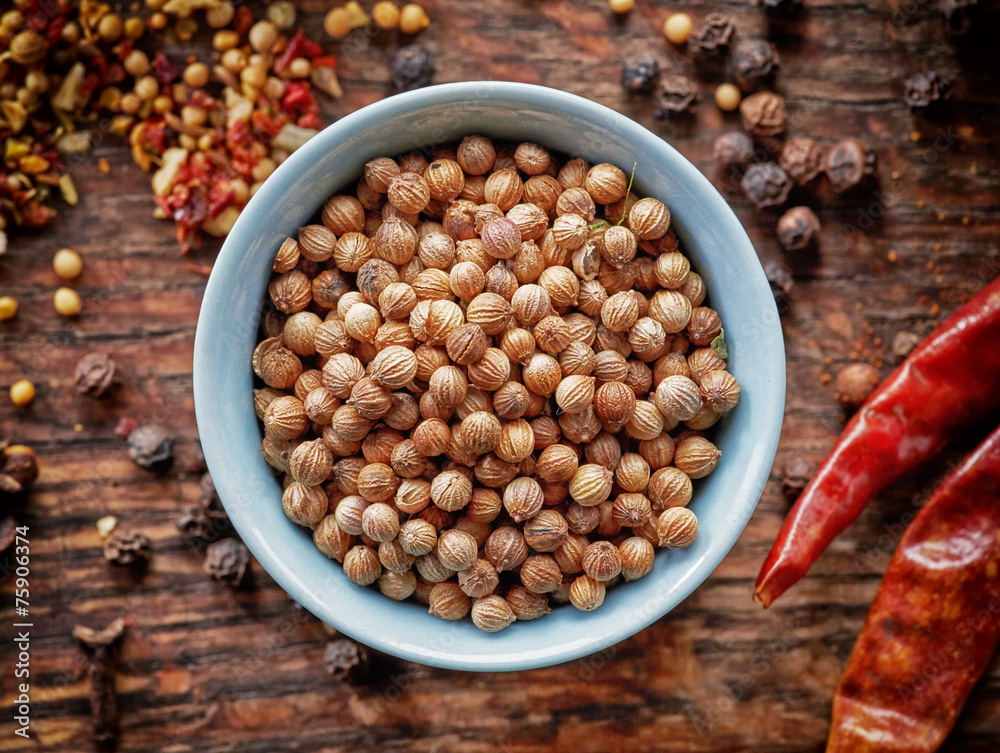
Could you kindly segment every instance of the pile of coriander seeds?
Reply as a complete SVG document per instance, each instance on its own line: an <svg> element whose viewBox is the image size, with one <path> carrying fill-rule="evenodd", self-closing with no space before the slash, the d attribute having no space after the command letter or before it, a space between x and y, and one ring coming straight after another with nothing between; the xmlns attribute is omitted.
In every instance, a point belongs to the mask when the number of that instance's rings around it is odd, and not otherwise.
<svg viewBox="0 0 1000 753"><path fill-rule="evenodd" d="M304 227L278 249L253 367L263 386L255 391L255 409L264 426L263 455L284 477L283 510L294 523L312 528L315 545L360 586L376 586L395 601L413 597L446 621L470 617L478 628L490 632L547 615L553 605L568 602L584 612L602 606L607 587L646 576L653 568L656 547L688 547L697 536L698 520L689 507L694 484L717 468L721 452L702 434L737 404L740 388L720 355L722 326L717 312L704 305L705 284L681 251L664 203L629 193L629 176L617 166L570 159L563 164L537 143L503 146L476 134L424 156L372 159L353 193L335 194L324 204L319 223Z"/></svg>

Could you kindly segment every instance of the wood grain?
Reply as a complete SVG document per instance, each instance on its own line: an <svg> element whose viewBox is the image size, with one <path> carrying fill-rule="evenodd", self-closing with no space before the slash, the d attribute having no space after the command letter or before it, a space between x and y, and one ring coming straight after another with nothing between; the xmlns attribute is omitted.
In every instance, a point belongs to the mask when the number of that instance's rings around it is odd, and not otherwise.
<svg viewBox="0 0 1000 753"><path fill-rule="evenodd" d="M905 525L954 457L974 444L974 435L878 499L790 593L765 613L749 600L754 577L787 509L776 472L740 541L711 578L678 608L645 631L597 655L557 667L513 674L463 674L380 658L371 684L353 688L330 683L321 660L328 633L256 567L254 589L237 593L207 580L199 556L173 527L178 511L198 498L198 447L191 395L192 341L204 282L176 254L172 226L152 219L147 176L131 164L125 146L108 137L73 170L82 201L43 232L18 237L0 261L0 292L19 298L18 318L0 326L0 385L28 376L38 385L38 397L28 411L0 405L0 433L36 447L44 470L20 520L32 528L32 730L38 743L4 734L3 750L88 750L87 680L70 629L77 622L100 627L124 610L131 618L117 677L123 717L120 750L129 752L442 751L529 753L548 751L822 752L833 693L878 582ZM856 357L894 363L886 347L898 330L925 331L1000 271L1000 183L995 144L1000 140L999 50L984 34L961 41L947 39L934 4L811 0L799 20L770 22L749 1L685 4L695 18L719 9L733 14L742 37L771 34L782 54L777 88L787 96L791 131L828 142L859 135L879 153L878 189L837 196L824 187L792 197L815 208L824 226L821 250L789 259L797 278L785 324L788 383L784 432L776 468L794 453L821 459L844 423L824 377ZM607 104L661 134L716 182L743 221L763 259L776 257L775 212L756 212L711 163L712 140L738 123L709 104L717 77L706 76L695 124L654 122L648 102L628 98L616 83L625 58L651 51L671 70L693 74L692 61L664 44L658 28L675 3L643 1L623 20L609 15L604 0L432 0L425 3L434 23L418 39L438 56L438 82L505 78L557 87ZM388 94L388 52L411 40L359 31L339 45L343 100L323 106L330 121ZM1000 664L996 660L977 687L945 751L994 751L1000 744ZM178 436L178 461L166 478L153 477L130 464L113 428L122 415L165 424ZM107 513L150 536L156 553L146 576L138 580L104 562L94 522ZM901 102L902 80L930 66L954 81L954 102L940 120L911 114ZM70 244L83 254L87 267L77 283L85 309L75 321L59 320L50 307L56 280L48 263L55 250ZM72 392L72 369L80 356L96 347L114 353L124 382L108 400L92 401ZM0 641L0 705L13 705L12 643ZM302 22L318 38L327 0L300 0ZM0 624L12 623L12 578L3 582ZM100 157L112 165L107 176L96 169ZM193 261L211 261L210 243Z"/></svg>

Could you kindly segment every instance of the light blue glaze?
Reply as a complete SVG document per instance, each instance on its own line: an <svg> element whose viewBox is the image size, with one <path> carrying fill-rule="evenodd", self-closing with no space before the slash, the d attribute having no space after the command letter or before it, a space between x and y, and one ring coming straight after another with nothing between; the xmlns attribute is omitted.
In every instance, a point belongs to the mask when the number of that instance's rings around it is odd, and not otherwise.
<svg viewBox="0 0 1000 753"><path fill-rule="evenodd" d="M259 562L293 598L336 629L379 650L425 664L470 671L515 670L551 665L591 654L623 640L666 614L707 578L732 547L755 509L773 462L782 421L785 384L784 350L779 320L770 289L748 237L727 204L701 173L663 140L623 115L580 97L544 87L512 83L474 82L436 86L382 100L338 121L303 146L276 170L247 205L221 250L205 292L195 341L194 391L197 419L207 464L234 525ZM696 483L692 508L700 518L700 535L689 549L659 552L651 576L609 589L604 606L589 614L563 605L541 620L516 624L497 634L482 633L468 621L449 623L428 615L425 605L392 602L374 589L351 585L336 562L327 559L312 544L310 532L291 523L282 512L280 487L260 454L261 433L252 406L252 372L250 364L259 313L274 255L281 241L308 220L327 197L340 189L350 190L367 160L446 142L476 132L511 141L533 141L594 163L609 161L627 170L637 161L634 189L641 195L657 197L669 205L675 227L696 270L702 274L725 326L731 370L743 388L739 405L717 428L722 460L714 475Z"/></svg>

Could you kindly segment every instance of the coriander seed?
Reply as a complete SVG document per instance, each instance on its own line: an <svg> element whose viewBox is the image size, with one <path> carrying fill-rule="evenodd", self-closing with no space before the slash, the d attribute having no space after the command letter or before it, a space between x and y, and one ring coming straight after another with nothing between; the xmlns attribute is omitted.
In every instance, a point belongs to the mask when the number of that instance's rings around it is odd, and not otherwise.
<svg viewBox="0 0 1000 753"><path fill-rule="evenodd" d="M358 545L351 548L344 556L343 567L345 575L354 583L361 586L368 586L375 582L381 574L382 568L375 550L365 545Z"/></svg>
<svg viewBox="0 0 1000 753"><path fill-rule="evenodd" d="M516 620L516 616L508 603L501 597L497 595L490 595L476 600L472 607L471 612L472 620L478 629L488 632L497 632L506 628Z"/></svg>
<svg viewBox="0 0 1000 753"><path fill-rule="evenodd" d="M582 611L591 611L602 605L605 597L606 591L604 584L586 575L582 575L574 579L569 589L569 601L573 606Z"/></svg>
<svg viewBox="0 0 1000 753"><path fill-rule="evenodd" d="M459 571L466 570L476 561L477 545L475 540L470 534L454 529L444 531L440 534L434 551L442 565L453 571Z"/></svg>
<svg viewBox="0 0 1000 753"><path fill-rule="evenodd" d="M462 590L457 583L438 583L431 589L429 597L429 613L442 619L450 621L462 620L469 612L471 603L469 598Z"/></svg>
<svg viewBox="0 0 1000 753"><path fill-rule="evenodd" d="M686 507L671 507L660 514L657 525L659 545L666 548L684 548L691 545L697 537L698 527L698 522L694 513Z"/></svg>
<svg viewBox="0 0 1000 753"><path fill-rule="evenodd" d="M653 544L646 539L638 536L634 536L622 542L618 547L621 561L621 574L625 581L636 580L648 574L652 571L655 561Z"/></svg>

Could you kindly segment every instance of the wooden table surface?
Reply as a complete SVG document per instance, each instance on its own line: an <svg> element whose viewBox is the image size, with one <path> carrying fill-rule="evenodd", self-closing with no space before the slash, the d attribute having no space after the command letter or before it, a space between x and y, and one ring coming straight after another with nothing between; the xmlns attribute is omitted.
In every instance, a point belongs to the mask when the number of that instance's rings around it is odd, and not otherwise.
<svg viewBox="0 0 1000 753"><path fill-rule="evenodd" d="M22 304L17 318L0 326L0 386L26 376L36 382L39 395L27 411L0 400L0 434L37 448L43 471L19 520L30 527L32 566L32 729L41 745L12 736L9 712L0 724L3 750L89 751L88 685L71 631L76 622L100 627L125 610L133 622L123 646L117 679L122 711L121 751L504 751L711 751L822 752L834 689L901 530L966 441L880 497L819 561L808 577L766 613L750 600L753 580L787 509L776 471L739 543L707 582L673 612L636 636L596 656L546 669L508 674L465 674L386 659L377 662L371 683L355 687L331 682L321 660L328 635L256 566L254 589L236 592L207 580L201 559L174 527L179 509L198 500L198 440L191 395L192 343L204 282L177 253L172 224L152 219L149 177L132 164L125 145L108 136L72 171L83 198L43 232L17 237L0 261L0 294L14 294ZM791 132L826 142L860 136L879 153L878 189L839 197L825 186L800 198L815 207L824 227L820 251L790 258L796 281L785 325L789 395L776 469L792 454L821 459L843 426L843 415L825 378L855 357L894 362L887 345L899 329L923 333L1000 271L1000 190L996 143L1000 142L999 46L984 33L949 41L934 2L809 0L797 21L771 23L747 0L687 4L696 19L719 9L735 15L740 37L769 34L782 54L777 88L787 96ZM710 159L713 138L737 122L711 106L710 78L693 124L656 123L646 102L628 100L617 82L624 58L649 51L678 72L694 72L690 60L666 46L658 28L673 3L644 1L624 20L609 15L605 0L429 0L432 25L418 40L438 55L438 82L504 78L556 87L605 103L658 132L722 186L764 260L779 254L773 231L776 213L756 211L717 176ZM387 53L401 42L357 33L339 46L344 99L323 105L328 121L389 94ZM973 693L945 751L996 751L1000 745L1000 663L994 661ZM113 427L125 415L168 426L178 439L178 460L169 476L155 477L130 463ZM95 521L108 513L151 537L156 552L147 575L138 579L104 561ZM928 66L954 81L954 103L937 121L911 114L901 100L902 80ZM77 283L85 310L70 322L53 313L51 255L64 245L78 248L87 266ZM110 400L94 401L72 390L73 365L94 348L110 351L121 366L123 384ZM6 711L14 702L11 577L1 585L0 701ZM317 37L326 0L300 0L306 27ZM96 169L100 157L111 163L108 175ZM194 258L210 264L214 246Z"/></svg>

